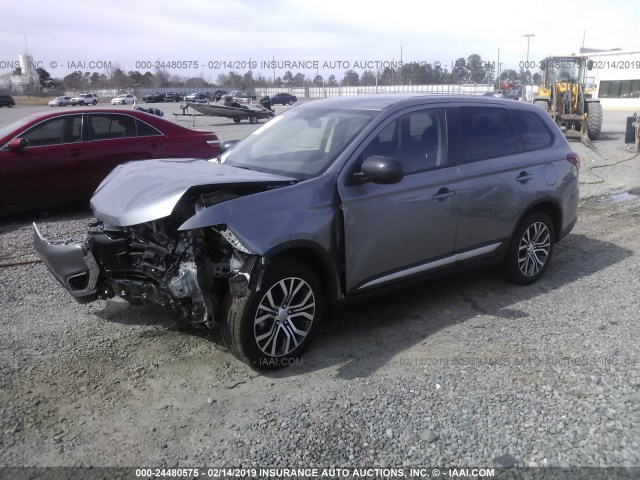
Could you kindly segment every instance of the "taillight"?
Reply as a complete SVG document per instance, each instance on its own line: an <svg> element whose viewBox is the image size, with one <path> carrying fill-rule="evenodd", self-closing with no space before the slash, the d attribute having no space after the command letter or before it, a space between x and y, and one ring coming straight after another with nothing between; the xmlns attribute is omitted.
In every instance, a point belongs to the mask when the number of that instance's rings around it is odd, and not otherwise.
<svg viewBox="0 0 640 480"><path fill-rule="evenodd" d="M580 158L578 154L574 152L575 153L572 153L568 154L566 159L576 167L576 171L579 172L580 166Z"/></svg>

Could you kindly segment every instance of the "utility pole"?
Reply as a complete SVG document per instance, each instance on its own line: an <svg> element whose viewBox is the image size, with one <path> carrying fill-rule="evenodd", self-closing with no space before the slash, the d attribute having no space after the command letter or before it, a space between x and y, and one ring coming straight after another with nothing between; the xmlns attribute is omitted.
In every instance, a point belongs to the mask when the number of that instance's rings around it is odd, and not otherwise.
<svg viewBox="0 0 640 480"><path fill-rule="evenodd" d="M527 37L527 45L526 66L528 72L529 66L529 54L530 38L535 36L535 34L526 34L523 36ZM525 101L527 98L526 90L527 84L526 77L525 75L524 89L524 93Z"/></svg>

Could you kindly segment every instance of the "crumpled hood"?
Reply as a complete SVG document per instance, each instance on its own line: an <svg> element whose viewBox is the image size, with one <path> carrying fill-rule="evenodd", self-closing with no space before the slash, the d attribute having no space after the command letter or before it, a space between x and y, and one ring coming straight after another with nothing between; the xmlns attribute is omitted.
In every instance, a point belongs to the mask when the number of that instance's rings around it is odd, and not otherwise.
<svg viewBox="0 0 640 480"><path fill-rule="evenodd" d="M97 219L115 226L128 226L138 224L165 217L171 214L175 206L188 189L195 186L277 184L289 183L296 179L248 170L198 159L156 159L132 162L118 166L102 181L91 199L91 206Z"/></svg>

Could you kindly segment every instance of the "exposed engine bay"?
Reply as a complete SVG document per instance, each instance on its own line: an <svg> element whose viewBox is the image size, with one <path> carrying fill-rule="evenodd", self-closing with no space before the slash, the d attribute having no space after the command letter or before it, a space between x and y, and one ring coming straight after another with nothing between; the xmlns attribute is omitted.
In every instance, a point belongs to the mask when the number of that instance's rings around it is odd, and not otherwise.
<svg viewBox="0 0 640 480"><path fill-rule="evenodd" d="M196 327L213 328L222 302L231 286L231 295L240 296L245 294L253 271L264 271L265 259L247 249L225 224L190 230L177 229L183 222L204 208L264 189L254 186L213 192L201 191L190 191L178 202L171 216L131 226L115 226L99 220L91 224L85 242L50 242L44 239L35 225L35 246L45 262L76 300L82 303L119 296L132 304L162 308L173 312ZM65 254L57 260L55 247ZM59 268L63 260L65 268Z"/></svg>

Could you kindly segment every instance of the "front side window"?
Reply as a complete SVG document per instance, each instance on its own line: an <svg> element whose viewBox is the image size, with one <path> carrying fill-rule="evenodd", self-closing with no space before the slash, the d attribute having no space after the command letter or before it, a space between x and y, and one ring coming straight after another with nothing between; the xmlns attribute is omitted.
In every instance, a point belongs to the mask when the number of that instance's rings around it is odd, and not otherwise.
<svg viewBox="0 0 640 480"><path fill-rule="evenodd" d="M82 115L67 115L62 117L52 119L35 126L23 134L22 138L27 139L27 147L33 147L73 143L81 141L82 127Z"/></svg>
<svg viewBox="0 0 640 480"><path fill-rule="evenodd" d="M517 153L517 146L516 135L506 109L495 107L461 107L464 145L463 150L465 163L509 155Z"/></svg>
<svg viewBox="0 0 640 480"><path fill-rule="evenodd" d="M372 156L385 156L394 158L402 163L405 174L412 174L445 166L447 161L446 148L446 127L444 111L440 109L429 109L404 115L394 120L384 127L365 148L362 159Z"/></svg>

